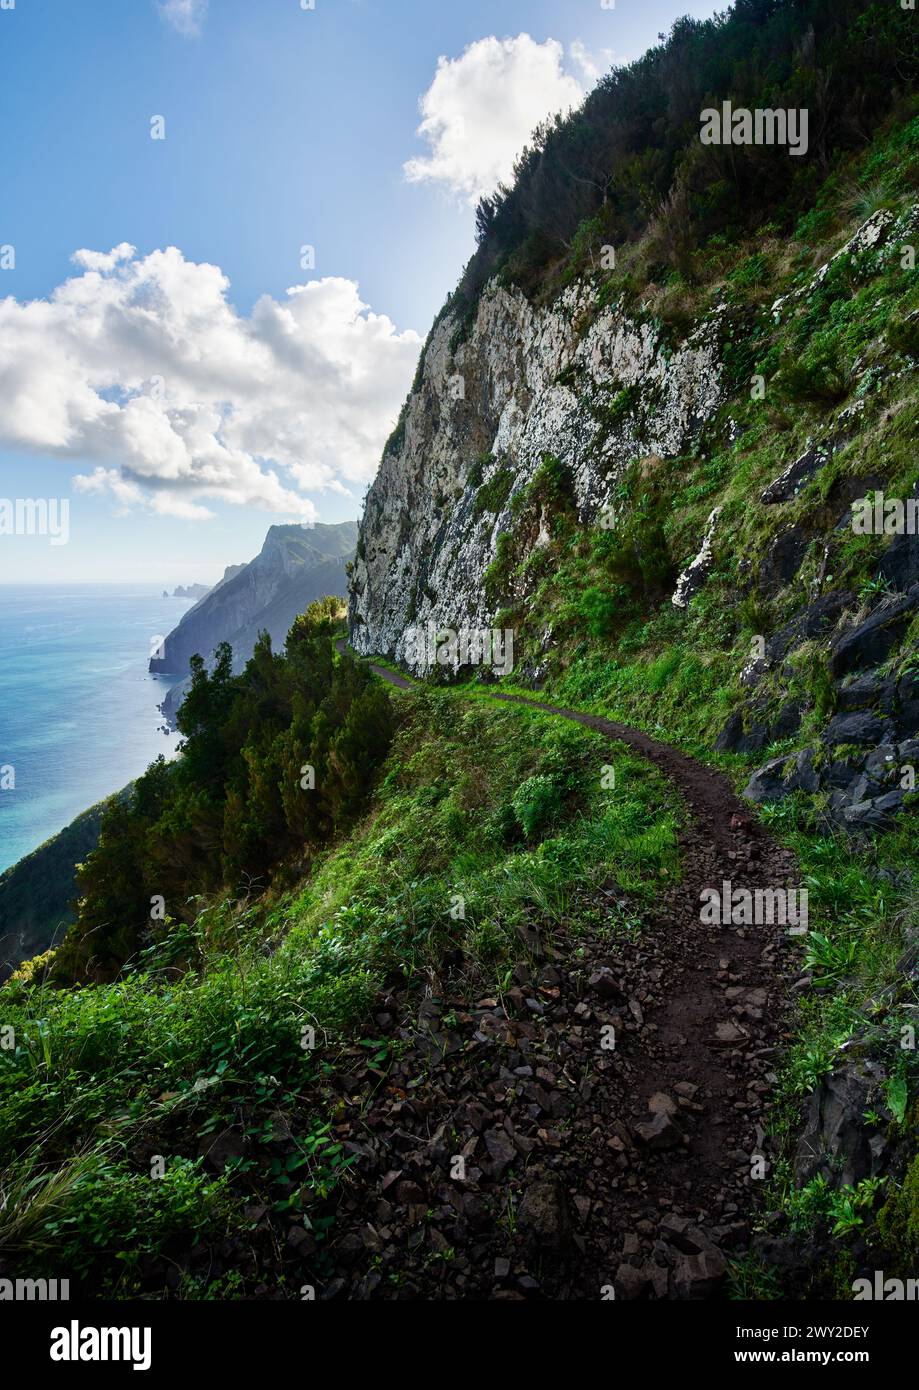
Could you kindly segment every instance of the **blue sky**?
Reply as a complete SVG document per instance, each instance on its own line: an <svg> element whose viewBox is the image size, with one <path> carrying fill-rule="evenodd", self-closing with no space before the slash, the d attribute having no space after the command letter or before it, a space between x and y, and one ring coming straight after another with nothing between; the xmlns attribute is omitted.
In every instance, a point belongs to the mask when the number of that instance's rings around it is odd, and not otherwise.
<svg viewBox="0 0 919 1390"><path fill-rule="evenodd" d="M523 109L588 89L598 71L640 55L680 13L711 14L714 5L620 0L609 10L597 0L462 0L316 0L313 11L289 0L16 0L15 9L0 11L0 247L14 247L15 267L0 274L0 462L3 497L68 497L70 543L52 548L43 537L0 536L0 582L211 581L230 563L251 557L273 521L353 518L414 367L419 341L472 251L473 199L514 133L516 91ZM78 250L106 253L123 249L109 260L71 259ZM166 139L150 139L153 116L164 116Z"/></svg>

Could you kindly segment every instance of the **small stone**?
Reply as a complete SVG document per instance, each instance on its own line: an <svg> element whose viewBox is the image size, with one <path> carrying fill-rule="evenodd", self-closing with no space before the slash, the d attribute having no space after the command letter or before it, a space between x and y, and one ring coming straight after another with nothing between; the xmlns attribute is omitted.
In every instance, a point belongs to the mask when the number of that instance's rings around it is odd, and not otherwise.
<svg viewBox="0 0 919 1390"><path fill-rule="evenodd" d="M609 967L603 966L592 973L588 980L589 989L603 998L621 1000L624 996L619 982Z"/></svg>
<svg viewBox="0 0 919 1390"><path fill-rule="evenodd" d="M663 1092L656 1092L648 1099L648 1109L653 1114L662 1113L668 1115L673 1115L677 1113L677 1104L670 1096Z"/></svg>
<svg viewBox="0 0 919 1390"><path fill-rule="evenodd" d="M636 1126L636 1132L640 1139L651 1149L655 1151L669 1150L678 1146L684 1142L684 1137L667 1112L658 1111L650 1121Z"/></svg>
<svg viewBox="0 0 919 1390"><path fill-rule="evenodd" d="M492 1170L495 1177L500 1177L517 1156L516 1148L505 1131L501 1129L492 1129L485 1133L484 1138L487 1150L492 1160Z"/></svg>

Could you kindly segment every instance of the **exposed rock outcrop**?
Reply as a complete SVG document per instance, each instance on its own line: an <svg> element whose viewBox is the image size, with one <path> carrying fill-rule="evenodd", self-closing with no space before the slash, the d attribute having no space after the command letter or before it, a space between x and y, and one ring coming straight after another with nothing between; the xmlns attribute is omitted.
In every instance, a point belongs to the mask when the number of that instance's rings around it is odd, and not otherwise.
<svg viewBox="0 0 919 1390"><path fill-rule="evenodd" d="M758 803L780 801L795 791L829 792L826 817L851 830L883 829L901 809L916 784L916 775L919 770L919 740L909 739L896 743L880 743L864 753L848 753L840 757L833 756L831 747L823 749L819 762L812 747L772 759L753 774L744 791L745 798ZM872 728L861 741L874 744L875 732Z"/></svg>
<svg viewBox="0 0 919 1390"><path fill-rule="evenodd" d="M692 562L679 576L671 602L675 607L682 608L687 607L691 599L704 584L710 572L713 561L712 543L721 507L713 509L709 516L705 535L701 549Z"/></svg>
<svg viewBox="0 0 919 1390"><path fill-rule="evenodd" d="M406 630L433 622L436 628L489 627L494 615L485 593L485 573L496 556L499 536L512 528L511 500L532 478L547 454L559 459L570 469L577 509L586 520L605 507L623 470L636 456L678 454L722 401L718 311L702 322L676 350L667 350L654 326L613 307L597 309L594 289L585 283L569 287L548 307L534 307L519 290L509 291L492 282L483 293L469 337L457 346L458 325L448 311L435 326L421 362L419 380L367 498L350 596L350 638L359 653L392 656L420 675L426 670L424 653L413 654Z"/></svg>
<svg viewBox="0 0 919 1390"><path fill-rule="evenodd" d="M199 583L194 583L187 586L181 585L177 586L173 593L172 597L193 599L197 601L206 596L211 590L211 586Z"/></svg>

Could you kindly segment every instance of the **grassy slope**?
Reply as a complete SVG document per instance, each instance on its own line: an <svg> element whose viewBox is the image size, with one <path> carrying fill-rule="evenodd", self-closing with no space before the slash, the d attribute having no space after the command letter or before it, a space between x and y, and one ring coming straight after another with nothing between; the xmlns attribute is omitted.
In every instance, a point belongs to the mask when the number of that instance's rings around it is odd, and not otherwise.
<svg viewBox="0 0 919 1390"><path fill-rule="evenodd" d="M776 590L756 586L760 564L779 532L818 516L825 500L850 480L882 475L887 496L909 496L918 479L919 400L915 387L917 330L904 331L919 308L919 271L901 265L903 245L919 246L919 125L915 117L891 125L869 151L830 177L791 245L764 234L745 246L708 245L695 259L696 280L645 285L642 303L665 334L671 325L696 319L718 302L734 306L736 326L725 352L736 386L692 455L635 466L618 502L626 521L648 496L666 498L666 552L679 570L696 554L712 508L720 506L713 573L685 613L668 602L672 585L655 596L625 587L617 604L592 610L583 595L611 592L610 557L618 554L609 533L557 517L553 545L539 556L526 544L543 500L538 485L517 503L521 558L506 550L492 574L493 591L508 603L499 619L517 630L519 662L541 665L543 696L636 725L733 774L738 789L767 758L807 744L827 717L826 645L807 643L792 657L796 672L781 693L770 676L755 692L771 694L774 709L791 693L810 705L799 733L753 757L712 753L713 742L731 710L747 697L738 681L756 634L770 635L816 593L840 588L873 597L873 571L890 538L819 531L792 583ZM814 804L801 794L761 812L766 821L795 848L811 895L811 931L801 961L815 982L801 997L798 1031L780 1081L776 1125L791 1139L808 1092L842 1059L841 1046L857 1034L889 1067L888 1107L876 1126L909 1138L907 1149L917 1154L914 1123L919 1116L916 1052L899 1048L900 1027L916 1023L917 993L898 965L919 932L919 847L914 806L895 829L861 845L817 827ZM792 502L776 508L757 504L761 491L810 445L843 430L851 439ZM774 1195L799 1231L837 1228L840 1200L817 1187L798 1195L787 1164L773 1178ZM917 1155L899 1197L894 1180L873 1201L890 1200L882 1224L912 1222L902 1253L907 1263L919 1254L919 1162ZM837 257L821 284L811 287L815 273L879 207L899 217L898 232L881 250ZM840 1270L847 1268L847 1240L870 1224L871 1192L847 1231L838 1230ZM888 665L893 674L915 661L919 621L915 621ZM643 278L640 247L619 269L623 280ZM772 303L794 288L806 291L776 317ZM598 283L598 306L617 294L617 277ZM766 378L765 398L753 399L748 386L754 372ZM844 1276L831 1270L817 1285L847 1287ZM821 589L817 574L827 540L831 551ZM554 644L544 656L539 643L550 626ZM769 1285L754 1277L747 1291L764 1292ZM834 364L829 388L821 362Z"/></svg>
<svg viewBox="0 0 919 1390"><path fill-rule="evenodd" d="M486 708L452 693L421 691L400 697L403 723L370 812L360 827L327 855L311 879L291 895L240 914L231 903L214 903L189 936L149 954L146 969L111 985L63 993L15 982L5 990L3 1021L15 1029L16 1051L0 1051L0 1129L8 1204L0 1216L0 1252L29 1273L68 1268L92 1290L124 1295L156 1285L158 1258L174 1254L179 1263L194 1241L248 1240L247 1207L266 1202L283 1218L289 1211L311 1213L319 1234L343 1164L321 1096L324 1070L345 1065L349 1047L382 1047L372 1034L371 1005L394 980L435 980L445 952L461 950L484 993L508 987L508 963L520 958L519 927L586 920L588 887L614 875L630 904L608 927L611 936L640 929L641 906L653 897L657 881L679 875L672 800L659 774L624 748L616 758L616 790L600 785L610 746L596 735L520 708ZM230 1177L212 1178L196 1157L209 1140L240 1119L255 1142L255 1156ZM299 1116L304 1172L274 1171L270 1143L258 1142L279 1106ZM246 1287L184 1271L180 1291L190 1296L232 1296ZM194 969L178 977L167 965L173 951L192 956ZM299 1045L304 1025L314 1026L319 1045L312 1053ZM148 1176L153 1154L166 1157L165 1178ZM464 898L465 918L450 916L458 893Z"/></svg>
<svg viewBox="0 0 919 1390"><path fill-rule="evenodd" d="M601 750L590 734L534 714L445 691L404 696L405 722L368 816L291 896L240 910L231 903L211 904L188 935L152 952L143 971L113 985L64 994L17 982L4 992L4 1022L15 1029L16 1050L0 1050L0 1125L8 1168L0 1250L28 1249L30 1274L46 1259L85 1277L92 1288L124 1293L155 1286L161 1256L185 1252L191 1240L249 1239L251 1202L314 1213L318 1234L343 1163L322 1104L322 1075L356 1047L381 1048L370 1021L373 1001L393 978L421 984L458 945L489 990L504 987L510 941L528 921L578 917L584 880L611 873L630 892L634 910L609 929L633 932L658 875L678 873L669 797L654 771L625 751L617 761L618 790L606 793L600 783ZM887 255L837 267L797 314L775 324L769 306L794 283L802 285L876 204L904 207L915 187L919 128L913 120L836 177L790 247L764 235L748 247L709 246L701 253L696 281L647 286L646 309L669 332L727 294L745 328L733 346L738 390L692 456L658 465L668 553L680 564L694 555L711 507L724 506L715 572L686 615L643 594L626 595L619 614L585 621L584 592L609 585L610 539L558 521L550 554L525 561L536 595L511 616L523 635L555 629L546 690L555 700L628 720L704 756L738 693L737 679L754 633L771 631L801 603L801 586L737 601L780 519L749 503L808 442L832 432L834 412L858 398L866 403L856 437L790 509L802 516L841 471L861 477L882 461L891 491L915 481L910 360L895 351L886 331L916 305L916 278ZM903 995L895 964L916 913L913 885L919 866L909 820L856 857L849 845L813 831L805 804L770 815L795 845L812 892L814 988L802 998L800 1028L781 1082L778 1125L794 1126L802 1098L839 1055L839 1048L885 984L895 991L869 1023L891 1040L912 999ZM781 370L829 341L838 347L848 395L833 406L789 398ZM255 1157L240 1171L214 1180L198 1162L199 1149L233 1119L255 1136ZM280 1106L298 1114L304 1171L278 1172L260 1136ZM825 1193L795 1194L782 1170L774 1178L776 1195L797 1223L825 1226L839 1217ZM833 558L833 584L859 588L869 577L878 546L848 543ZM246 1284L182 1270L180 1290L194 1296L246 1293ZM909 1230L915 1182L887 1206ZM765 401L751 400L744 385L756 368L768 379ZM820 652L799 672L803 691L814 690ZM151 1153L167 1157L166 1178L148 1177ZM315 1053L299 1047L306 1024L323 1040ZM188 974L169 971L169 952L194 962ZM726 756L721 762L744 780L749 764ZM640 246L623 273L641 279ZM465 899L465 919L450 916L457 893ZM746 1291L770 1291L756 1270ZM616 293L616 283L598 286L598 303Z"/></svg>

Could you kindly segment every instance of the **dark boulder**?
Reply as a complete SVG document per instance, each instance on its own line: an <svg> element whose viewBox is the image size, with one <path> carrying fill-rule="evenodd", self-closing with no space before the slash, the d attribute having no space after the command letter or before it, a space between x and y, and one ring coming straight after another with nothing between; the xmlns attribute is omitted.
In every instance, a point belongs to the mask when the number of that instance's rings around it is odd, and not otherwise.
<svg viewBox="0 0 919 1390"><path fill-rule="evenodd" d="M919 768L919 739L908 739L900 743L896 751L900 765L909 764Z"/></svg>
<svg viewBox="0 0 919 1390"><path fill-rule="evenodd" d="M830 745L847 744L874 746L890 738L893 732L891 720L868 711L837 714L829 723L824 733L824 739Z"/></svg>
<svg viewBox="0 0 919 1390"><path fill-rule="evenodd" d="M904 592L919 582L919 535L905 532L894 538L881 559L876 571L876 577L887 581L893 588ZM913 498L919 497L919 483L912 492Z"/></svg>
<svg viewBox="0 0 919 1390"><path fill-rule="evenodd" d="M790 700L782 706L773 720L765 718L766 704L760 701L734 711L717 737L714 746L716 751L747 754L760 752L770 744L793 735L801 725L802 705L800 701Z"/></svg>
<svg viewBox="0 0 919 1390"><path fill-rule="evenodd" d="M714 746L715 750L720 752L759 753L769 742L767 726L761 722L753 722L749 728L745 728L743 708L734 711L717 737Z"/></svg>
<svg viewBox="0 0 919 1390"><path fill-rule="evenodd" d="M919 671L913 673L901 676L897 684L896 694L899 706L897 723L902 734L913 734L919 731Z"/></svg>
<svg viewBox="0 0 919 1390"><path fill-rule="evenodd" d="M752 774L743 792L744 798L757 804L781 800L789 791L784 779L784 773L790 762L789 758L783 756L771 760Z"/></svg>
<svg viewBox="0 0 919 1390"><path fill-rule="evenodd" d="M825 785L833 789L842 790L849 788L864 759L863 754L861 759L855 763L850 759L839 759L832 762L824 771L823 778Z"/></svg>
<svg viewBox="0 0 919 1390"><path fill-rule="evenodd" d="M883 662L900 639L919 605L919 585L913 592L882 602L866 620L842 635L834 642L829 659L829 668L831 675L838 678L851 671L870 666L876 666Z"/></svg>
<svg viewBox="0 0 919 1390"><path fill-rule="evenodd" d="M811 446L787 467L785 471L762 492L760 501L764 504L769 505L791 501L806 483L826 464L839 444L840 440L832 440L821 444Z"/></svg>
<svg viewBox="0 0 919 1390"><path fill-rule="evenodd" d="M758 803L780 800L797 789L812 793L819 789L819 777L814 767L814 756L812 748L804 748L793 754L779 757L770 761L752 775L743 793L745 799Z"/></svg>
<svg viewBox="0 0 919 1390"><path fill-rule="evenodd" d="M796 700L790 700L781 707L772 728L772 742L788 737L797 732L801 724L803 709L801 702Z"/></svg>
<svg viewBox="0 0 919 1390"><path fill-rule="evenodd" d="M869 754L865 761L865 769L868 775L876 779L883 779L898 762L898 749L893 743L881 743Z"/></svg>
<svg viewBox="0 0 919 1390"><path fill-rule="evenodd" d="M887 828L892 824L896 816L903 809L906 793L903 789L895 789L881 796L853 804L844 808L842 812L842 820L851 830L871 830Z"/></svg>
<svg viewBox="0 0 919 1390"><path fill-rule="evenodd" d="M837 710L843 713L866 709L876 709L887 715L892 714L896 707L896 689L894 680L884 678L873 672L847 683L841 682L836 686L836 702Z"/></svg>
<svg viewBox="0 0 919 1390"><path fill-rule="evenodd" d="M853 1062L830 1074L811 1095L804 1129L798 1144L794 1161L795 1181L802 1187L820 1172L834 1186L849 1186L880 1172L882 1155L868 1133L864 1117L865 1112L876 1106L884 1077L882 1069L871 1061L863 1063Z"/></svg>
<svg viewBox="0 0 919 1390"><path fill-rule="evenodd" d="M803 609L773 634L766 644L766 652L770 661L780 660L791 650L803 642L822 636L834 627L844 610L856 602L856 597L851 591L831 591Z"/></svg>
<svg viewBox="0 0 919 1390"><path fill-rule="evenodd" d="M826 530L835 525L835 531L851 531L853 518L852 505L868 493L874 491L882 491L886 485L886 478L878 474L871 473L860 477L844 474L834 481L816 519L820 528Z"/></svg>
<svg viewBox="0 0 919 1390"><path fill-rule="evenodd" d="M895 537L885 553L876 571L876 577L885 580L895 589L906 592L912 585L919 583L919 535L902 534Z"/></svg>
<svg viewBox="0 0 919 1390"><path fill-rule="evenodd" d="M760 565L759 576L759 587L766 592L775 592L791 581L800 568L810 543L810 538L802 526L795 526L777 535Z"/></svg>

